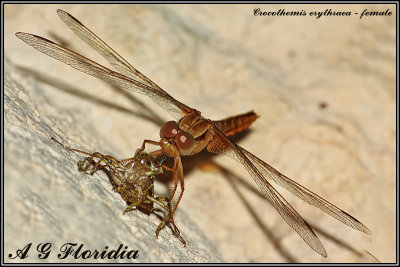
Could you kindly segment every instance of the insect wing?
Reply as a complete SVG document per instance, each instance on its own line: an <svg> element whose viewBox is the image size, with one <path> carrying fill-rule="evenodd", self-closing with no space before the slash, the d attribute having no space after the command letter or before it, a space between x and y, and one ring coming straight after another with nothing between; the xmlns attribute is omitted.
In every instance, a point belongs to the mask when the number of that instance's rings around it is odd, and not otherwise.
<svg viewBox="0 0 400 267"><path fill-rule="evenodd" d="M359 221L347 213L311 191L281 173L268 164L263 161L254 155L243 148L239 146L239 148L252 162L263 175L286 189L290 192L306 202L317 207L326 213L330 215L345 224L353 228L368 234L371 234L371 231Z"/></svg>
<svg viewBox="0 0 400 267"><path fill-rule="evenodd" d="M64 63L80 71L124 89L129 90L146 95L153 99L158 104L173 115L175 117L179 118L186 114L188 109L195 111L172 97L168 93L156 89L143 83L111 70L73 51L63 47L45 38L35 35L21 32L17 32L16 36L26 43L39 51Z"/></svg>
<svg viewBox="0 0 400 267"><path fill-rule="evenodd" d="M146 85L159 92L165 98L160 98L155 95L152 97L155 102L170 112L175 118L179 119L184 115L192 111L193 109L176 100L156 84L135 68L90 30L73 16L66 12L58 8L57 12L59 16L70 29L93 49L106 59L115 69L124 75L134 80L137 80Z"/></svg>
<svg viewBox="0 0 400 267"><path fill-rule="evenodd" d="M214 131L215 135L213 141L208 145L207 150L214 153L224 153L243 164L248 172L257 184L265 196L291 228L292 227L311 248L324 257L327 257L325 249L321 242L308 224L296 211L279 193L266 179L263 175L246 155L243 153L242 148L232 142L220 131L214 127Z"/></svg>

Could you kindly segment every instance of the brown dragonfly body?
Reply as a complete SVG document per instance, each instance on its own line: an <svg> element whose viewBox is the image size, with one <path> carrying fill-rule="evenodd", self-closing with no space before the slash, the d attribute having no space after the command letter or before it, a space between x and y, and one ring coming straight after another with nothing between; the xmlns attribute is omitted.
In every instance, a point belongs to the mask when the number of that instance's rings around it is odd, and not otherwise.
<svg viewBox="0 0 400 267"><path fill-rule="evenodd" d="M183 169L181 161L181 156L193 155L205 149L214 153L224 153L240 162L252 177L266 197L282 217L300 236L310 247L326 258L326 252L322 244L309 225L276 190L267 179L276 183L310 204L314 205L345 224L370 235L370 230L353 217L281 173L251 153L231 141L226 137L246 129L258 117L253 111L219 121L214 121L204 118L198 110L189 107L174 98L130 64L79 21L65 11L57 10L58 14L72 31L107 60L118 72L114 71L70 50L42 37L27 33L17 32L16 36L39 51L67 64L80 71L125 89L134 91L148 96L174 116L179 122L170 121L164 124L160 131L161 141L144 140L142 147L144 149L146 144L159 145L160 149L150 153L154 157L163 154L174 159L173 174L174 188L168 205L173 208L169 216L171 220L182 196L184 189ZM176 204L172 207L172 202L179 183L181 188Z"/></svg>
<svg viewBox="0 0 400 267"><path fill-rule="evenodd" d="M217 153L222 152L230 147L229 144L220 142L217 134L228 135L232 135L249 127L258 116L253 111L225 119L220 121L212 121L201 116L200 111L194 110L187 114L177 123L173 121L166 122L162 127L160 131L161 140L158 142L150 140L143 141L142 149L144 149L146 143L160 146L161 149L150 153L153 157L163 154L174 159L173 178L174 187L172 193L173 197L175 193L179 182L181 186L181 192L173 208L171 215L173 215L182 197L184 189L183 167L181 161L181 156L194 155L207 148L208 151ZM221 128L225 134L221 133ZM170 204L172 205L172 199Z"/></svg>

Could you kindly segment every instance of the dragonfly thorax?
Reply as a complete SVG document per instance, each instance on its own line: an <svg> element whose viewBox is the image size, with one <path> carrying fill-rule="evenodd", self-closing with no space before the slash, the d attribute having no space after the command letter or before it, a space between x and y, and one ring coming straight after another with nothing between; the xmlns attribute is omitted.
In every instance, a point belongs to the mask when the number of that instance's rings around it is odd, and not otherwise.
<svg viewBox="0 0 400 267"><path fill-rule="evenodd" d="M195 139L203 135L209 128L209 123L200 115L194 113L190 113L186 115L179 121L179 128L183 131L190 133Z"/></svg>

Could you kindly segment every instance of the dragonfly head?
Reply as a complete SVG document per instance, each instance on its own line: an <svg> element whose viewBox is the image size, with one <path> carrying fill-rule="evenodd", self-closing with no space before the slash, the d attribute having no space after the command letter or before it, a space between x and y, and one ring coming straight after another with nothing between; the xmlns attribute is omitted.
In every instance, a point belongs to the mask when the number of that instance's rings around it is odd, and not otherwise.
<svg viewBox="0 0 400 267"><path fill-rule="evenodd" d="M195 140L191 133L180 130L178 123L174 121L169 121L164 123L160 130L160 137L163 139L168 140L169 144L171 145L175 144L179 151L180 155L184 156L192 153L195 144ZM174 149L164 142L165 144L165 149L163 149L170 157ZM172 151L170 153L167 152L166 149L167 149Z"/></svg>

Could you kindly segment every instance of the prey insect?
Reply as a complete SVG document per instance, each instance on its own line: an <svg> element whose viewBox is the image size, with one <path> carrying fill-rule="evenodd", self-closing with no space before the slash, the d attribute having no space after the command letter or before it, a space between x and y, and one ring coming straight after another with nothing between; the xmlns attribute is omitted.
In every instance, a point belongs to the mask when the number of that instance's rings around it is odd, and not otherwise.
<svg viewBox="0 0 400 267"><path fill-rule="evenodd" d="M167 223L171 224L173 233L185 246L186 244L177 227L171 214L171 208L168 204L168 197L155 196L154 191L154 187L155 177L163 172L164 169L171 170L168 166L163 165L161 161L155 159L142 149L137 149L135 155L130 158L119 160L109 155L104 155L98 152L87 152L67 146L58 141L54 138L50 138L55 142L67 150L77 152L88 156L77 162L78 170L92 175L99 170L103 171L107 174L115 192L119 193L127 206L123 213L124 214L133 210L137 209L149 215L155 212L155 208L154 204L156 204L164 210L165 214L156 230L156 236L158 236L160 231Z"/></svg>
<svg viewBox="0 0 400 267"><path fill-rule="evenodd" d="M183 166L180 157L194 155L205 149L213 153L224 153L242 164L258 186L264 195L289 226L293 228L298 234L311 248L324 257L328 256L322 243L309 225L273 186L271 182L276 183L306 202L317 207L348 226L368 234L372 233L368 228L355 218L280 172L250 152L231 141L228 137L242 131L250 126L254 120L258 117L253 111L221 120L213 120L203 117L199 111L177 100L130 64L96 35L73 16L62 10L58 10L58 15L74 33L106 59L118 72L114 71L95 62L73 51L42 37L27 33L19 32L15 35L26 43L39 51L89 75L127 90L131 90L148 96L175 117L178 121L168 121L161 128L159 141L145 139L142 146L143 150L146 144L157 145L159 149L149 153L153 157L164 155L173 159L172 178L174 184L171 196L167 201L171 211L167 216L166 221L172 220L174 214L182 198L184 190ZM180 185L180 192L175 203L175 195Z"/></svg>

